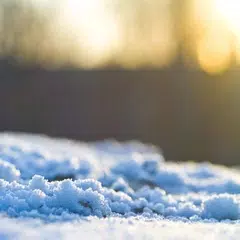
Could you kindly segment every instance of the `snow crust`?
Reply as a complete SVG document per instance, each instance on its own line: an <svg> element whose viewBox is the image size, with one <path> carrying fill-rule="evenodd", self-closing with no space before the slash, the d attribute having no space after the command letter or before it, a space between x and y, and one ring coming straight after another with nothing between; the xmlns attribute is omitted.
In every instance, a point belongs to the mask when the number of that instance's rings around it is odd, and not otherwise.
<svg viewBox="0 0 240 240"><path fill-rule="evenodd" d="M78 221L85 217L96 219L114 218L119 219L144 218L152 221L169 220L177 220L201 223L205 221L212 223L227 221L238 222L240 218L240 176L239 171L221 166L216 166L209 163L177 163L165 162L161 152L155 147L135 142L121 143L110 141L91 143L82 143L61 139L55 139L44 136L3 133L0 137L0 213L7 217L22 218L33 218L54 224L63 221Z"/></svg>

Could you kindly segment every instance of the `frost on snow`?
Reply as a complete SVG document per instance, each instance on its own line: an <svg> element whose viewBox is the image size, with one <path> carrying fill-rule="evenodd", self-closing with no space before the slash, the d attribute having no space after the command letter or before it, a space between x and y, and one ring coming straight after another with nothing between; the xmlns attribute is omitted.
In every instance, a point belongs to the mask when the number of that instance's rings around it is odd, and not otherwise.
<svg viewBox="0 0 240 240"><path fill-rule="evenodd" d="M68 220L78 219L82 216L93 216L104 218L109 216L122 217L143 217L153 219L167 219L178 218L190 221L204 221L208 219L215 221L230 220L240 220L240 173L236 170L204 163L200 164L192 163L184 163L178 164L164 161L163 156L155 147L134 142L122 143L111 141L100 142L85 144L62 139L57 140L43 136L8 134L0 134L0 213L12 217L28 217L42 219L47 221Z"/></svg>

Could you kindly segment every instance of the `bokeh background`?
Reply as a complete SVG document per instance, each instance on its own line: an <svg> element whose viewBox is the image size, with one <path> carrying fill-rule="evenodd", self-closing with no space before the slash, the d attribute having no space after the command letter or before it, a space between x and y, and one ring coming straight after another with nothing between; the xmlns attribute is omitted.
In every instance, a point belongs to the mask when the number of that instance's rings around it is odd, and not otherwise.
<svg viewBox="0 0 240 240"><path fill-rule="evenodd" d="M86 141L94 141L112 138L123 141L134 139L157 145L161 148L167 160L186 161L184 160L207 161L230 165L240 165L240 79L240 0L234 0L79 0L0 0L0 131L15 131L47 134L51 136L66 137Z"/></svg>

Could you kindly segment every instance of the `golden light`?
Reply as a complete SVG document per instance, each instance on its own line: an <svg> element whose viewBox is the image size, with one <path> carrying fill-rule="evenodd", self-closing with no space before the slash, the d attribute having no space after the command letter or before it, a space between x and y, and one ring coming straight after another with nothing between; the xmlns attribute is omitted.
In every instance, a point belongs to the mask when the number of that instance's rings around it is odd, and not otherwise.
<svg viewBox="0 0 240 240"><path fill-rule="evenodd" d="M127 68L132 68L144 66L151 66L162 67L168 65L174 58L176 51L176 42L174 38L172 18L169 4L170 0L161 0L162 5L159 5L158 1L153 1L152 4L147 1L141 0L141 4L129 3L120 1L96 0L62 0L60 10L58 16L59 27L52 29L61 29L61 33L54 32L54 35L62 42L73 51L70 56L64 58L74 59L73 64L83 67L99 67L112 62ZM70 47L68 42L71 42Z"/></svg>
<svg viewBox="0 0 240 240"><path fill-rule="evenodd" d="M194 40L196 45L196 54L199 65L205 72L212 74L219 74L225 71L230 68L232 64L235 64L238 60L237 46L239 45L240 41L240 0L211 0L213 1L205 0L201 1L195 0L195 26L197 26L196 31L195 29L196 36Z"/></svg>
<svg viewBox="0 0 240 240"><path fill-rule="evenodd" d="M227 36L222 35L218 33L213 33L206 36L200 41L198 42L197 51L197 55L199 64L202 69L206 72L210 74L219 74L223 72L229 68L231 63L232 55L231 46L228 41Z"/></svg>
<svg viewBox="0 0 240 240"><path fill-rule="evenodd" d="M102 0L66 0L62 6L61 14L60 18L61 24L65 26L65 31L70 35L75 38L78 43L79 49L79 57L81 62L87 66L94 66L102 62L110 56L117 47L120 41L120 31L119 26L113 14L107 9L106 5L106 1ZM73 54L78 54L78 51L75 49Z"/></svg>
<svg viewBox="0 0 240 240"><path fill-rule="evenodd" d="M229 28L233 33L239 35L240 33L240 1L238 0L214 0L214 5L219 15L223 17Z"/></svg>

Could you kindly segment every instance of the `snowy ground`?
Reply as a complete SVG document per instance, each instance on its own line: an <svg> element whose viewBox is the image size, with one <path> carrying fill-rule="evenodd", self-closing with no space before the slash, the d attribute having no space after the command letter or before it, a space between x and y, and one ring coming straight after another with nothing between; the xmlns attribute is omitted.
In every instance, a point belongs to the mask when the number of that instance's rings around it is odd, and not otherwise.
<svg viewBox="0 0 240 240"><path fill-rule="evenodd" d="M111 217L107 219L99 219L95 217L91 217L84 220L80 220L72 222L44 224L37 221L31 220L1 219L0 222L0 239L79 239L130 239L128 240L137 239L166 239L177 240L175 239L184 240L192 239L201 240L208 239L212 240L227 239L239 239L240 229L240 224L220 223L204 223L200 222L196 223L179 221L159 220L133 219L135 218L125 219Z"/></svg>
<svg viewBox="0 0 240 240"><path fill-rule="evenodd" d="M192 163L175 163L165 162L163 157L157 148L135 142L121 143L110 141L91 143L82 143L61 139L53 139L45 136L2 133L0 139L0 239L25 239L29 238L50 239L74 239L78 236L83 238L124 239L237 239L240 232L240 174L237 170L205 163L200 164Z"/></svg>

